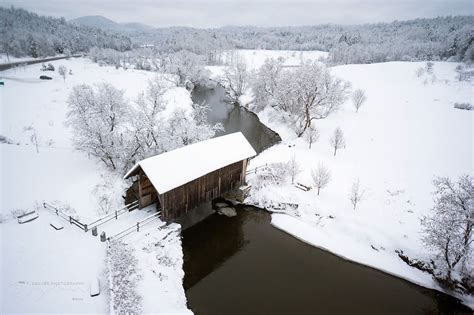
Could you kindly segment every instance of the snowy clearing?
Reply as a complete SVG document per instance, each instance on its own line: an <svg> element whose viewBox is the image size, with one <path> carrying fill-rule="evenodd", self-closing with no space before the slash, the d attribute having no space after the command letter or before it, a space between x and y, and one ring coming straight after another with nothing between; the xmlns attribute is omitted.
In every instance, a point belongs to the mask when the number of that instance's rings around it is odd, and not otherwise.
<svg viewBox="0 0 474 315"><path fill-rule="evenodd" d="M426 258L428 254L420 242L421 233L420 217L427 213L432 206L433 176L450 176L454 178L464 173L472 174L474 161L473 112L457 110L452 106L456 102L468 102L472 100L473 83L456 81L455 63L434 62L434 76L417 77L415 73L424 63L391 62L382 64L337 66L331 70L334 74L352 83L353 89L361 88L366 91L367 103L356 113L349 99L341 110L325 119L315 121L321 137L309 150L307 141L296 137L295 133L277 119L274 111L268 108L258 114L262 121L281 135L283 142L265 151L250 162L249 169L268 163L287 162L294 156L302 169L295 181L308 186L312 185L311 170L316 168L321 161L331 171L331 180L318 197L315 189L305 192L290 184L266 187L259 191L253 190L248 201L267 207L273 202L288 202L298 204L298 219L274 213L272 222L275 226L311 244L328 250L343 257L383 270L427 287L440 289L430 276L408 266L396 255L395 250L402 249L409 257ZM359 178L365 196L354 211L348 196L355 178ZM340 149L335 157L329 139L336 127L340 127L345 134L346 146ZM474 298L464 296L463 301L473 308Z"/></svg>
<svg viewBox="0 0 474 315"><path fill-rule="evenodd" d="M225 52L222 58L222 63L231 63L238 60L244 62L247 66L248 70L257 70L262 66L266 59L280 59L284 60L283 65L285 67L295 67L306 61L323 60L328 56L328 52L318 51L302 51L280 50L261 50L239 49L228 52L230 51ZM211 77L215 78L223 74L223 72L226 66L208 66L206 67L211 73Z"/></svg>

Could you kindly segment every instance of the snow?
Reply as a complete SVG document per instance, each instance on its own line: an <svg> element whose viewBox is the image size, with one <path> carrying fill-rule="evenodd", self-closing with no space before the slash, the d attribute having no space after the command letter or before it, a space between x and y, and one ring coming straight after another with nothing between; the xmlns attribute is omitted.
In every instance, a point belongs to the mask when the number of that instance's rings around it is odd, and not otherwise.
<svg viewBox="0 0 474 315"><path fill-rule="evenodd" d="M18 57L8 56L8 58L6 54L0 54L0 64L4 64L20 62L33 61L37 60L37 59L30 57ZM56 55L58 56L53 56L38 58L39 59L43 59L52 58L60 56L61 55Z"/></svg>
<svg viewBox="0 0 474 315"><path fill-rule="evenodd" d="M239 49L232 52L226 52L222 58L222 62L227 63L232 63L232 60L238 60L243 62L247 65L247 69L250 71L259 69L267 59L277 59L282 58L284 67L294 67L300 65L302 62L319 60L323 60L327 58L328 54L327 52L319 51L304 51L282 50L263 50ZM226 66L209 66L205 67L210 71L212 79L223 75ZM231 57L232 53L234 57Z"/></svg>
<svg viewBox="0 0 474 315"><path fill-rule="evenodd" d="M246 63L247 67L251 70L260 68L262 66L266 59L277 59L282 58L284 61L282 65L288 67L297 66L306 61L310 60L312 61L317 60L321 60L327 58L328 54L327 52L319 51L304 51L282 50L261 50L241 49L235 51L235 59L239 59ZM223 59L225 63L230 57L226 58L225 55Z"/></svg>
<svg viewBox="0 0 474 315"><path fill-rule="evenodd" d="M134 175L140 166L154 186L158 193L162 194L202 176L236 162L255 156L256 152L241 132L236 132L189 145L183 147L178 149L157 155L146 159L139 162L126 174L124 178Z"/></svg>
<svg viewBox="0 0 474 315"><path fill-rule="evenodd" d="M13 218L0 224L1 246L1 306L0 310L1 314L12 313L41 313L66 312L72 310L79 313L107 313L107 299L104 289L98 297L90 297L90 279L102 277L102 262L104 258L104 245L90 235L65 221L64 228L58 231L51 227L50 223L58 219L56 215L41 207L39 211L39 219L20 225ZM101 279L102 286L106 281Z"/></svg>
<svg viewBox="0 0 474 315"><path fill-rule="evenodd" d="M7 137L9 143L0 143L0 166L1 170L0 191L0 232L1 268L0 313L26 312L63 313L73 311L80 313L108 313L108 280L103 279L105 244L74 226L39 206L39 219L20 225L13 217L13 213L19 211L28 212L35 209L44 201L69 205L82 222L88 223L103 215L95 191L98 185L105 185L110 192L110 206L112 210L123 206L122 195L126 187L120 174L111 173L99 162L72 148L70 128L64 124L67 111L67 98L74 85L108 82L125 91L125 96L132 102L146 87L147 81L157 75L152 72L101 67L84 58L73 58L49 62L57 68L63 64L74 73L64 80L56 72L47 72L54 79L50 81L39 80L41 63L0 72L5 85L0 87L0 135ZM175 258L170 266L155 264L154 268L167 274L168 280L162 280L145 272L140 288L144 297L143 311L149 313L187 313L186 301L182 284L182 250L178 233L166 238L166 248ZM164 223L158 220L149 225L149 233L135 233L136 238L143 237L143 242L137 242L137 254L143 269L152 262L151 255L142 255L140 246L148 242L159 244L164 231L152 231ZM100 227L98 232L105 231L110 235L137 222L150 214L141 210L129 213ZM166 93L167 111L179 106L184 108L191 104L189 92L182 88L173 88ZM98 277L101 285L101 295L90 298L90 280ZM49 223L60 222L64 229L57 231ZM33 133L38 137L38 151L31 141ZM152 301L158 296L167 297L157 306ZM147 287L152 288L154 292L146 291Z"/></svg>
<svg viewBox="0 0 474 315"><path fill-rule="evenodd" d="M275 112L271 109L266 109L258 114L263 123L279 133L283 141L250 161L249 170L267 163L288 162L294 155L302 170L295 181L307 185L312 185L311 172L321 162L331 170L331 180L318 197L314 188L306 193L288 183L251 192L249 201L262 205L268 205L270 201L298 203L298 218L273 213L272 224L281 229L315 246L323 248L348 259L376 268L430 288L441 289L428 275L407 266L394 251L402 249L409 257L427 259L429 254L421 243L420 218L428 213L432 206L433 176L449 176L456 179L460 174L474 174L474 112L458 110L452 107L455 102L472 102L473 83L455 81L457 63L434 62L434 76L417 77L414 72L425 63L392 62L379 64L338 66L331 69L334 74L352 83L353 89L363 88L367 95L367 103L356 113L349 99L340 111L323 120L315 121L321 137L309 150L307 143L277 119ZM348 196L355 178L359 178L365 196L354 212ZM337 126L342 128L346 141L346 147L338 150L336 157L328 141ZM474 307L474 297L461 296L464 303Z"/></svg>

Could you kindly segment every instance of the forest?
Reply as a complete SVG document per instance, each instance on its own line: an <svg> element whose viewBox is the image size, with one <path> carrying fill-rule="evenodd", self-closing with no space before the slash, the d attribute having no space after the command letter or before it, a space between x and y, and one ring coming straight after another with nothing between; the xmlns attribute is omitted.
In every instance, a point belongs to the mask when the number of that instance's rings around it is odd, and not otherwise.
<svg viewBox="0 0 474 315"><path fill-rule="evenodd" d="M64 18L43 17L23 9L0 7L0 42L1 48L0 52L6 54L7 56L20 57L30 56L35 58L39 57L52 56L59 54L73 54L81 52L88 52L91 47L107 48L122 51L131 49L131 39L121 34L114 34L95 28L75 25L67 22Z"/></svg>
<svg viewBox="0 0 474 315"><path fill-rule="evenodd" d="M329 24L309 26L276 27L232 26L210 29L183 27L151 28L123 33L116 30L105 30L93 27L73 24L62 18L43 17L22 9L0 7L0 52L17 57L31 56L36 57L67 53L88 52L91 48L110 49L122 52L146 44L151 46L154 53L166 54L183 50L205 57L206 64L218 64L222 62L221 51L239 49L296 50L302 51L319 50L329 52L329 62L336 64L372 63L394 61L444 60L470 62L474 61L474 16L452 16L385 23L354 25L343 25Z"/></svg>

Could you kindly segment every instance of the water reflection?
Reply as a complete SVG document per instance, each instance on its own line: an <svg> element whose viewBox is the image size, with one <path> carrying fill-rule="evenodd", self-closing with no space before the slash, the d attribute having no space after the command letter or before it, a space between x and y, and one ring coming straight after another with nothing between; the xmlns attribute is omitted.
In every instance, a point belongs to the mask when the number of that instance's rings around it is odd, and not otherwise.
<svg viewBox="0 0 474 315"><path fill-rule="evenodd" d="M241 131L253 146L258 154L281 140L280 136L275 132L260 122L257 116L253 113L242 107L235 105L228 101L225 93L225 89L221 86L216 84L209 84L195 87L192 93L192 98L195 103L201 104L204 102L209 105L211 109L208 115L208 119L211 124L220 123L224 124L225 131L217 134L217 136L234 132Z"/></svg>

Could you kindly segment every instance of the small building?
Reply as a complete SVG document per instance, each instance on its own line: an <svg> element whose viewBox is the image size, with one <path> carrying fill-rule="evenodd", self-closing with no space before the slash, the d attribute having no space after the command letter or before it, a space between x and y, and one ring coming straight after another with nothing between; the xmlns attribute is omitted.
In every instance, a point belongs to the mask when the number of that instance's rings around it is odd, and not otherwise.
<svg viewBox="0 0 474 315"><path fill-rule="evenodd" d="M139 209L154 203L161 209L161 218L168 221L178 218L192 209L244 184L247 165L249 158L255 156L256 152L241 132L237 132L196 143L148 158L136 163L132 169L123 177L126 179L137 175L138 189Z"/></svg>

